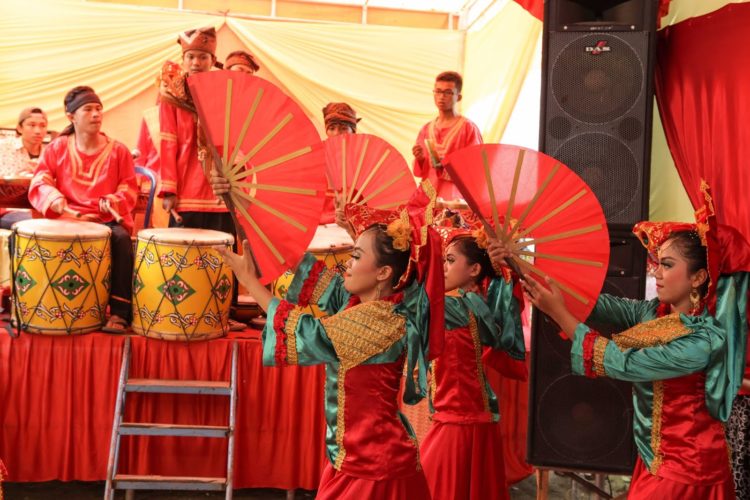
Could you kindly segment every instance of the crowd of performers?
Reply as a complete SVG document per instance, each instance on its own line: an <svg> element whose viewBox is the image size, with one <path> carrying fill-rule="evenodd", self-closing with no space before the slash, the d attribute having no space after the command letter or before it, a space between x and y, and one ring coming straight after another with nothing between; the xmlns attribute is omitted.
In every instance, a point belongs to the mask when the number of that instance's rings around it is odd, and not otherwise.
<svg viewBox="0 0 750 500"><path fill-rule="evenodd" d="M326 364L326 452L330 461L319 483L318 498L498 499L510 497L504 476L497 398L486 381L485 369L496 369L508 376L523 376L525 352L520 316L525 304L531 304L552 318L571 340L571 360L575 373L589 377L607 377L634 382L634 431L639 456L629 491L630 498L750 499L750 469L747 433L750 423L750 380L744 378L746 309L735 304L748 296L748 276L722 274L721 264L731 252L747 253L747 243L729 227L713 227L706 210L696 224L642 222L634 228L653 257L658 298L645 302L600 295L591 317L615 325L621 333L609 340L571 316L556 285L517 276L503 264L511 252L507 244L484 232L471 214L439 209L435 198L460 198L440 160L456 149L483 142L477 126L456 111L462 85L460 74L448 72L438 75L433 91L438 116L420 129L414 150L414 175L424 180L404 209L384 211L353 204L332 206L328 215L356 238L352 256L341 275L307 254L299 264L285 300L278 299L258 281L248 247L241 256L228 250L223 254L238 278L269 317L263 332L263 362L270 366ZM68 91L63 103L70 125L46 147L41 146L48 118L40 108L26 108L19 117L17 141L0 146L4 176L34 171L28 197L34 208L50 219L68 214L105 224L112 229L112 295L106 332L125 332L131 319L132 217L137 191L133 157L124 145L102 133L103 105L93 89L81 86ZM182 64L165 63L159 80L158 137L150 136L146 122L142 123L138 163L159 172L162 206L170 214L169 225L235 232L231 216L217 197L229 191L228 181L205 163L206 141L185 83L186 76L217 67L215 29L207 28L181 33ZM418 444L407 420L399 411L400 403L414 404L428 396L434 421L424 442ZM327 136L355 132L360 119L348 104L331 102L323 110ZM253 73L260 68L252 54L232 51L223 67ZM305 312L312 303L328 314L321 319ZM3 226L19 219L18 212L3 215Z"/></svg>

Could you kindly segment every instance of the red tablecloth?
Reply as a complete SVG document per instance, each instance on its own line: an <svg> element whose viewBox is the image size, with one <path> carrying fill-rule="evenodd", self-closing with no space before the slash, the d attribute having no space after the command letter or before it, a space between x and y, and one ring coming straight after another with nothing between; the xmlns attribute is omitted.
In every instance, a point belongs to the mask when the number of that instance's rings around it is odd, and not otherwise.
<svg viewBox="0 0 750 500"><path fill-rule="evenodd" d="M0 454L8 470L10 481L82 480L89 481L105 479L117 385L125 337L101 334L56 337L23 334L16 340L1 332L0 337ZM131 377L225 380L229 379L232 339L239 342L239 375L235 461L235 488L263 487L315 489L326 460L324 454L323 367L266 368L261 365L261 345L255 333L198 343L179 343L132 337ZM122 442L119 472L141 474L225 476L226 440L203 438L125 437ZM227 422L228 398L213 396L128 394L126 402L126 421L219 425Z"/></svg>

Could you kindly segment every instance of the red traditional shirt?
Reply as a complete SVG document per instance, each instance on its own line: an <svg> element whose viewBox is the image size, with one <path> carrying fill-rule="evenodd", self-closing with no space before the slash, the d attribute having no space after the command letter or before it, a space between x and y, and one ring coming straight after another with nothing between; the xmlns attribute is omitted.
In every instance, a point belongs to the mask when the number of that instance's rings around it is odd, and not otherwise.
<svg viewBox="0 0 750 500"><path fill-rule="evenodd" d="M174 194L178 196L177 211L220 212L227 212L225 205L215 196L207 179L208 172L204 172L203 166L199 159L198 131L196 117L192 112L174 105L163 98L159 105L160 139L159 153L161 184L159 195Z"/></svg>
<svg viewBox="0 0 750 500"><path fill-rule="evenodd" d="M429 179L437 191L437 196L447 200L459 199L463 198L450 179L446 172L441 169L436 169L430 158L429 149L426 144L425 139L429 140L439 160L441 160L454 151L472 145L483 143L481 133L476 125L462 115L452 126L442 128L437 126L437 119L431 121L424 125L418 135L416 143L424 148L425 156L421 162L415 159L413 165L414 175L423 179Z"/></svg>
<svg viewBox="0 0 750 500"><path fill-rule="evenodd" d="M102 134L106 139L106 144L100 151L91 155L79 151L75 144L75 135L60 136L46 148L36 169L29 188L29 200L33 207L48 218L57 218L61 216L50 210L50 205L59 198L64 198L70 208L84 215L96 215L102 223L113 221L112 215L101 213L99 209L100 198L107 198L112 208L124 218L122 226L132 233L133 227L132 211L137 199L137 186L132 157L126 146Z"/></svg>

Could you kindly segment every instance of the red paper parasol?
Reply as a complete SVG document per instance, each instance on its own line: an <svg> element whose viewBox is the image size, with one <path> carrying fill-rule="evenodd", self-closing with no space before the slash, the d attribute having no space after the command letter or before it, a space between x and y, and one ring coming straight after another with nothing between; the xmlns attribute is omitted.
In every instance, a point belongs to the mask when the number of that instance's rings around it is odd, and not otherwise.
<svg viewBox="0 0 750 500"><path fill-rule="evenodd" d="M594 193L579 176L553 158L541 153L516 146L486 144L467 147L453 153L444 160L444 166L469 205L488 221L498 236L512 243L514 251L514 260L524 273L531 273L536 278L548 276L561 287L569 310L579 319L584 321L595 304L605 278L610 250L608 229L602 209Z"/></svg>
<svg viewBox="0 0 750 500"><path fill-rule="evenodd" d="M407 164L402 155L386 141L376 136L365 134L344 134L327 139L325 143L328 179L333 189L344 193L346 203L366 204L377 209L392 209L406 203L416 188L415 181Z"/></svg>
<svg viewBox="0 0 750 500"><path fill-rule="evenodd" d="M223 174L231 183L230 199L242 230L246 233L261 274L261 282L268 283L296 264L312 239L322 211L326 186L324 149L314 126L296 103L270 82L242 72L214 71L192 75L187 80L203 129L213 150L209 152Z"/></svg>

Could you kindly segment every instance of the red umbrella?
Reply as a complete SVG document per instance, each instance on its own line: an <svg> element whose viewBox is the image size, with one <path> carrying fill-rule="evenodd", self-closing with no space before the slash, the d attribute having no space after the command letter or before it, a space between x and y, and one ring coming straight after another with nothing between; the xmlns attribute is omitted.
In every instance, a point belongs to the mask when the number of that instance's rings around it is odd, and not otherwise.
<svg viewBox="0 0 750 500"><path fill-rule="evenodd" d="M228 206L235 210L240 227L247 235L264 284L270 282L296 263L307 248L312 239L322 211L326 187L324 150L317 131L298 104L268 81L242 72L212 71L189 76L188 85L211 150L210 156L231 185Z"/></svg>
<svg viewBox="0 0 750 500"><path fill-rule="evenodd" d="M377 209L392 209L406 203L416 188L416 184L409 168L402 155L391 145L381 138L367 134L344 134L330 138L325 141L328 180L332 189L344 194L346 203L366 204Z"/></svg>
<svg viewBox="0 0 750 500"><path fill-rule="evenodd" d="M568 308L579 319L584 320L594 306L606 275L610 249L607 225L600 203L588 185L574 172L553 158L535 151L515 146L495 144L483 144L460 149L444 159L444 166L472 209L487 221L497 236L509 242L513 248L514 260L524 273L534 274L537 279L548 276L562 288Z"/></svg>

